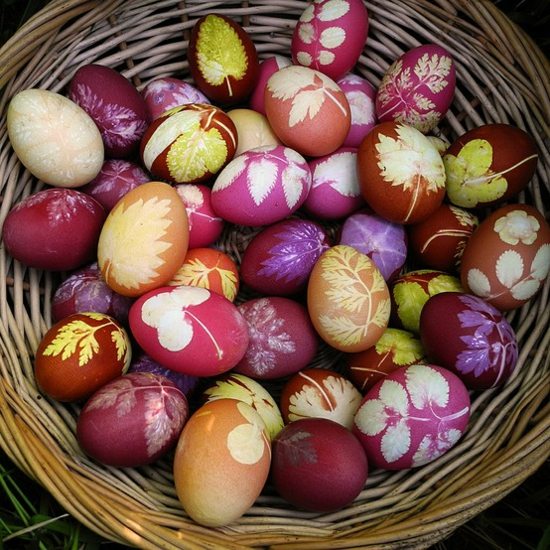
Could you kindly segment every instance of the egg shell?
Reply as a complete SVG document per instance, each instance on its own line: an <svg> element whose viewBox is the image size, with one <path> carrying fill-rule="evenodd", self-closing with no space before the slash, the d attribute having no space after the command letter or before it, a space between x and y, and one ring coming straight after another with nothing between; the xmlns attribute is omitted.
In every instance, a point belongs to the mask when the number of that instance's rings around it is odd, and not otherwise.
<svg viewBox="0 0 550 550"><path fill-rule="evenodd" d="M129 309L132 303L132 299L114 292L105 282L102 277L98 266L95 262L70 274L56 289L52 299L51 310L55 322L75 313L93 312L107 314L122 323L126 323Z"/></svg>
<svg viewBox="0 0 550 550"><path fill-rule="evenodd" d="M363 196L370 207L379 215L391 221L404 224L417 223L427 218L439 208L445 195L445 170L441 156L430 140L413 127L394 122L386 122L376 125L363 140L357 153L359 181Z"/></svg>
<svg viewBox="0 0 550 550"><path fill-rule="evenodd" d="M36 351L34 371L37 383L42 392L57 401L68 402L80 401L87 398L108 382L125 373L129 366L131 358L131 345L127 334L122 325L113 318L99 313L76 313L65 318L56 323L45 333Z"/></svg>
<svg viewBox="0 0 550 550"><path fill-rule="evenodd" d="M241 374L230 372L214 382L212 386L208 387L204 392L207 402L223 399L236 399L245 403L253 408L260 416L264 422L267 431L271 440L280 432L284 425L283 419L278 406L274 399L271 395L262 385L251 378Z"/></svg>
<svg viewBox="0 0 550 550"><path fill-rule="evenodd" d="M246 322L235 305L224 297L203 288L187 286L167 286L148 292L133 303L129 315L129 325L134 338L147 355L163 366L182 373L201 377L214 376L233 368L243 357L248 347L249 339Z"/></svg>
<svg viewBox="0 0 550 550"><path fill-rule="evenodd" d="M388 288L380 272L372 260L366 255L347 245L337 245L324 252L315 265L310 276L307 289L307 305L312 323L323 340L336 349L346 352L358 352L373 346L387 327L390 314L390 298Z"/></svg>
<svg viewBox="0 0 550 550"><path fill-rule="evenodd" d="M192 29L187 52L187 57L191 74L198 88L210 99L216 103L223 105L234 105L245 101L251 93L255 86L259 68L259 61L254 43L242 27L232 19L220 14L209 14L198 19Z"/></svg>
<svg viewBox="0 0 550 550"><path fill-rule="evenodd" d="M163 114L168 110L178 106L190 103L210 103L207 97L195 87L189 83L179 79L171 77L161 77L151 81L145 86L141 92L145 102L149 119L151 121L157 118Z"/></svg>
<svg viewBox="0 0 550 550"><path fill-rule="evenodd" d="M481 297L501 311L507 311L520 307L531 299L541 288L547 279L550 268L550 226L541 213L533 206L522 204L509 204L496 210L483 220L468 241L462 259L460 277L466 291Z"/></svg>
<svg viewBox="0 0 550 550"><path fill-rule="evenodd" d="M365 486L368 474L368 464L366 455L360 443L350 431L334 421L324 418L309 418L295 421L285 426L274 441L271 477L276 490L286 501L298 508L316 512L330 512L339 510L352 503Z"/></svg>
<svg viewBox="0 0 550 550"><path fill-rule="evenodd" d="M369 256L377 266L386 281L391 281L401 270L407 258L407 233L401 224L391 222L369 211L365 210L351 215L342 223L338 244L348 245Z"/></svg>
<svg viewBox="0 0 550 550"><path fill-rule="evenodd" d="M448 369L455 373L470 390L483 390L504 384L514 371L518 357L518 346L514 331L501 312L480 298L472 295L461 293L440 293L430 298L423 307L420 322L420 335L422 343L430 361Z"/></svg>
<svg viewBox="0 0 550 550"><path fill-rule="evenodd" d="M319 224L309 220L293 218L284 220L262 229L248 244L242 257L240 268L240 273L242 281L258 292L269 295L286 296L298 293L306 287L308 278L318 258L330 246L326 232Z"/></svg>
<svg viewBox="0 0 550 550"><path fill-rule="evenodd" d="M279 70L270 77L265 88L265 109L268 120L275 133L284 144L306 156L317 157L327 155L341 147L348 133L351 122L350 108L344 93L334 81L322 73L306 67L292 65Z"/></svg>
<svg viewBox="0 0 550 550"><path fill-rule="evenodd" d="M375 108L376 88L367 80L353 73L349 73L336 81L337 85L342 89L349 104L351 113L351 123L349 131L343 144L346 147L353 147L358 148L364 138L368 133L377 123Z"/></svg>
<svg viewBox="0 0 550 550"><path fill-rule="evenodd" d="M111 211L115 204L127 193L139 185L150 181L148 174L137 164L131 161L116 159L108 159L104 163L98 175L89 183L79 189L97 200L104 208L107 212Z"/></svg>
<svg viewBox="0 0 550 550"><path fill-rule="evenodd" d="M135 297L143 294L168 282L183 263L188 247L188 223L185 207L178 194L170 185L160 182L151 182L141 185L127 193L115 206L108 216L101 231L98 246L98 263L106 283L114 290L122 295Z"/></svg>
<svg viewBox="0 0 550 550"><path fill-rule="evenodd" d="M99 129L105 148L105 155L116 158L125 158L134 153L137 149L148 124L148 116L145 102L140 94L131 82L114 69L96 64L88 64L79 68L74 75L69 86L69 98L81 107L89 114Z"/></svg>
<svg viewBox="0 0 550 550"><path fill-rule="evenodd" d="M163 376L140 372L127 374L111 381L96 392L87 402L80 413L77 423L77 439L82 449L89 455L101 463L117 467L137 467L152 463L168 452L176 443L188 417L189 410L186 397L173 383Z"/></svg>
<svg viewBox="0 0 550 550"><path fill-rule="evenodd" d="M466 208L481 207L501 203L515 196L525 188L535 173L538 159L538 150L534 140L528 133L517 127L506 124L486 124L469 130L454 141L443 156L447 177L446 185L448 198L453 204Z"/></svg>
<svg viewBox="0 0 550 550"><path fill-rule="evenodd" d="M387 470L400 470L422 466L440 457L457 443L466 430L470 413L470 400L467 388L457 376L448 370L435 365L416 364L396 370L378 382L365 396L355 416L353 432L359 439L366 452L370 465Z"/></svg>
<svg viewBox="0 0 550 550"><path fill-rule="evenodd" d="M274 55L260 61L257 80L253 90L249 98L249 104L250 108L264 115L266 114L265 107L265 89L267 82L271 75L280 69L291 65L292 61L288 58L280 55Z"/></svg>
<svg viewBox="0 0 550 550"><path fill-rule="evenodd" d="M425 352L419 339L410 332L393 328L387 328L375 345L361 352L353 354L347 354L345 361L349 378L360 390L364 394L369 390L382 378L401 367L421 362L425 356Z"/></svg>
<svg viewBox="0 0 550 550"><path fill-rule="evenodd" d="M397 121L414 127L425 134L434 129L446 114L453 100L456 84L456 69L451 54L444 48L435 44L423 44L404 53L392 63L383 76L377 91L376 102L376 114L379 121Z"/></svg>
<svg viewBox="0 0 550 550"><path fill-rule="evenodd" d="M307 310L303 305L291 299L283 297L261 297L248 300L239 305L238 309L248 326L249 345L241 361L235 366L234 371L252 378L264 380L280 378L294 373L305 367L313 360L318 348L318 337L309 319Z"/></svg>
<svg viewBox="0 0 550 550"><path fill-rule="evenodd" d="M356 169L357 159L356 149L350 148L340 148L336 151L328 155L310 160L309 165L312 175L312 186L303 206L305 211L317 219L339 219L349 215L364 205L365 203L360 190Z"/></svg>
<svg viewBox="0 0 550 550"><path fill-rule="evenodd" d="M19 92L11 99L7 111L7 127L10 143L19 160L32 175L50 185L67 188L79 187L91 181L100 171L104 158L104 148L100 133L94 122L86 112L72 101L61 95L47 90L37 89L27 89Z"/></svg>
<svg viewBox="0 0 550 550"><path fill-rule="evenodd" d="M443 203L430 217L417 224L408 226L408 240L410 248L420 265L438 270L452 272L458 270L464 249L471 235L479 223L478 218L470 212L455 206Z"/></svg>
<svg viewBox="0 0 550 550"><path fill-rule="evenodd" d="M224 226L224 220L214 212L211 202L211 189L205 185L201 184L180 184L174 186L185 206L188 220L189 236L189 248L196 248L208 246L214 243L221 236Z"/></svg>
<svg viewBox="0 0 550 550"><path fill-rule="evenodd" d="M275 223L291 215L303 204L311 187L311 174L308 164L302 156L292 149L280 145L262 147L246 152L232 160L217 177L213 186L211 198L214 211L226 221L247 226L260 226Z"/></svg>
<svg viewBox="0 0 550 550"><path fill-rule="evenodd" d="M282 415L286 423L293 422L303 418L325 418L336 422L351 430L355 413L360 404L362 397L360 393L348 379L337 372L319 368L309 368L296 373L286 382L282 390L280 399Z"/></svg>
<svg viewBox="0 0 550 550"><path fill-rule="evenodd" d="M402 328L415 334L419 334L419 325L421 312L424 305L430 297L442 292L465 292L458 277L438 270L421 269L406 272L392 281L390 286L391 304L391 325L397 328Z"/></svg>
<svg viewBox="0 0 550 550"><path fill-rule="evenodd" d="M196 248L188 250L183 264L168 283L169 286L185 285L201 287L223 296L233 302L237 295L239 287L239 277L238 268L234 261L225 253L211 248Z"/></svg>
<svg viewBox="0 0 550 550"><path fill-rule="evenodd" d="M96 200L81 192L73 189L48 188L28 196L15 205L6 216L2 230L4 244L7 252L14 258L27 266L47 270L62 271L75 269L94 260L96 248L105 218L105 211Z"/></svg>
<svg viewBox="0 0 550 550"><path fill-rule="evenodd" d="M237 146L237 131L231 119L220 109L212 105L193 103L173 108L156 119L150 124L141 141L140 154L143 164L155 177L175 183L198 183L208 180L232 159Z"/></svg>
<svg viewBox="0 0 550 550"><path fill-rule="evenodd" d="M274 133L266 117L262 114L250 109L241 108L228 111L227 114L234 123L237 130L237 138L238 144L235 153L235 157L247 151L258 147L280 145L280 141Z"/></svg>
<svg viewBox="0 0 550 550"><path fill-rule="evenodd" d="M369 23L368 12L362 0L321 0L309 5L302 13L294 29L291 44L291 50L293 62L322 72L335 80L341 77L353 68L364 48L367 38Z"/></svg>
<svg viewBox="0 0 550 550"><path fill-rule="evenodd" d="M201 525L217 527L232 523L246 513L261 493L269 473L271 454L269 437L261 417L251 406L235 399L220 399L205 404L192 415L183 429L175 452L173 469L176 492L183 507L192 519Z"/></svg>

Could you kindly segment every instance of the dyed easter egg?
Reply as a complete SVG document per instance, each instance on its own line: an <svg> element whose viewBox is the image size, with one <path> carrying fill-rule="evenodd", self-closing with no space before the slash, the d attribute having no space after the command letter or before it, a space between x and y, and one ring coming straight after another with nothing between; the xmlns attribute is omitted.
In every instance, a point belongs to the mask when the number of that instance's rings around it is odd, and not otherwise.
<svg viewBox="0 0 550 550"><path fill-rule="evenodd" d="M311 174L308 164L302 156L292 149L282 146L266 146L246 152L232 160L216 178L212 191L212 205L215 212L225 220L237 224L252 226L259 226L271 224L286 218L296 211L304 202L311 186Z"/></svg>
<svg viewBox="0 0 550 550"><path fill-rule="evenodd" d="M428 132L435 128L447 112L453 100L456 83L456 69L450 53L441 46L434 44L424 44L406 52L392 63L383 76L379 86L376 98L376 114L379 121L395 121L411 126L424 133Z"/></svg>
<svg viewBox="0 0 550 550"><path fill-rule="evenodd" d="M417 224L408 226L408 239L410 248L417 260L427 267L443 271L453 271L457 270L466 245L471 235L479 223L477 217L464 209L443 203L430 217Z"/></svg>
<svg viewBox="0 0 550 550"><path fill-rule="evenodd" d="M294 294L304 289L312 269L321 254L330 247L326 232L321 226L309 220L293 218L281 221L263 229L250 241L243 254L240 269L241 278L249 287L263 294L284 296Z"/></svg>
<svg viewBox="0 0 550 550"><path fill-rule="evenodd" d="M152 463L168 452L176 443L187 419L189 410L186 398L174 384L164 377L147 373L132 373L119 377L102 387L87 401L78 418L76 434L81 448L89 455L101 463L117 467L136 467Z"/></svg>
<svg viewBox="0 0 550 550"><path fill-rule="evenodd" d="M227 105L239 103L247 99L255 85L258 72L259 62L254 43L240 25L230 18L220 14L209 14L198 19L192 29L187 54L191 74L198 88L210 99L220 104Z"/></svg>
<svg viewBox="0 0 550 550"><path fill-rule="evenodd" d="M307 156L323 156L331 153L342 146L350 127L351 115L349 105L343 92L334 81L319 71L300 66L291 66L280 69L270 77L265 88L265 109L268 120L275 133L284 144Z"/></svg>
<svg viewBox="0 0 550 550"><path fill-rule="evenodd" d="M372 260L366 255L347 245L337 245L324 252L315 265L310 276L307 291L307 304L312 323L323 340L336 349L347 352L358 352L373 346L382 335L388 324L390 313L390 300L388 288L382 275Z"/></svg>
<svg viewBox="0 0 550 550"><path fill-rule="evenodd" d="M441 204L445 195L445 170L441 156L433 144L421 132L410 126L394 122L384 122L372 129L362 142L357 154L359 180L363 196L371 208L379 215L391 221L404 224L417 223L430 216Z"/></svg>
<svg viewBox="0 0 550 550"><path fill-rule="evenodd" d="M283 428L273 443L273 452L271 478L277 492L287 501L297 508L318 512L327 512L336 511L350 504L364 488L368 473L367 457L357 438L347 429L334 421L324 418L308 418L292 422Z"/></svg>
<svg viewBox="0 0 550 550"><path fill-rule="evenodd" d="M194 286L205 288L223 296L233 302L237 295L239 287L239 279L238 268L234 261L225 253L212 248L195 248L188 250L183 264L168 283L172 286L183 285Z"/></svg>
<svg viewBox="0 0 550 550"><path fill-rule="evenodd" d="M205 104L187 104L167 111L151 123L141 140L140 153L145 167L156 177L175 183L199 183L212 177L233 157L237 144L237 131L231 119L220 109L214 106Z"/></svg>
<svg viewBox="0 0 550 550"><path fill-rule="evenodd" d="M519 128L505 124L487 124L475 128L463 134L450 146L443 157L447 176L447 192L449 200L455 205L467 208L478 207L499 203L516 196L529 182L536 171L538 152L534 139L527 133Z"/></svg>
<svg viewBox="0 0 550 550"><path fill-rule="evenodd" d="M18 158L31 174L45 183L55 186L69 188L79 187L91 181L99 172L104 160L104 148L100 133L92 118L79 106L62 95L42 89L27 89L19 92L11 99L7 111L7 127L10 143Z"/></svg>
<svg viewBox="0 0 550 550"><path fill-rule="evenodd" d="M249 345L241 361L235 366L234 371L256 379L275 379L292 374L307 366L313 359L317 351L318 345L318 337L309 319L306 308L296 301L283 297L262 297L248 300L239 305L238 309L247 324L249 337Z"/></svg>
<svg viewBox="0 0 550 550"><path fill-rule="evenodd" d="M375 111L376 88L365 79L353 73L349 73L336 81L337 85L341 88L349 104L351 113L351 123L350 128L343 145L347 147L353 147L358 148L361 142L368 133L375 125L377 121Z"/></svg>
<svg viewBox="0 0 550 550"><path fill-rule="evenodd" d="M461 438L467 426L470 412L470 400L467 388L457 376L448 370L434 365L416 364L398 369L381 380L366 394L355 416L353 432L359 439L367 454L370 465L389 470L399 470L418 467L433 461L453 447Z"/></svg>
<svg viewBox="0 0 550 550"><path fill-rule="evenodd" d="M325 369L315 368L301 370L290 378L285 384L282 390L280 399L281 409L285 423L292 422L304 418L325 418L336 422L351 430L355 413L361 401L362 396L352 383L339 373Z"/></svg>
<svg viewBox="0 0 550 550"><path fill-rule="evenodd" d="M74 75L69 86L69 98L88 113L99 129L105 148L106 155L116 158L125 158L136 151L148 124L148 115L144 100L131 82L114 69L105 66L90 64L79 68Z"/></svg>
<svg viewBox="0 0 550 550"><path fill-rule="evenodd" d="M347 355L346 360L349 378L360 390L364 394L382 378L401 367L421 362L425 354L421 342L412 333L402 330L388 327L375 345L361 352Z"/></svg>
<svg viewBox="0 0 550 550"><path fill-rule="evenodd" d="M236 520L249 510L262 491L270 470L271 448L269 437L261 416L250 405L235 399L219 399L205 404L192 415L186 424L179 439L173 462L174 481L177 495L185 511L198 524L213 527L223 526Z"/></svg>
<svg viewBox="0 0 550 550"><path fill-rule="evenodd" d="M2 230L4 244L7 252L14 258L27 266L42 269L58 271L72 270L92 261L95 256L97 244L105 217L104 209L95 199L79 191L71 189L56 189L48 188L28 196L14 206L5 218Z"/></svg>
<svg viewBox="0 0 550 550"><path fill-rule="evenodd" d="M400 224L389 221L373 213L363 211L352 214L344 221L340 233L339 244L348 245L369 256L377 266L386 281L390 281L399 273L407 258L407 237L404 227Z"/></svg>
<svg viewBox="0 0 550 550"><path fill-rule="evenodd" d="M368 15L367 10L362 0L320 0L309 5L302 13L293 33L291 44L291 49L293 62L322 72L335 80L343 76L354 67L365 45L368 31Z"/></svg>
<svg viewBox="0 0 550 550"><path fill-rule="evenodd" d="M227 113L235 125L237 132L237 140L238 144L235 153L235 157L249 150L259 147L281 145L280 141L274 133L266 117L262 114L252 110L243 108L230 110Z"/></svg>
<svg viewBox="0 0 550 550"><path fill-rule="evenodd" d="M104 163L98 175L89 183L79 189L97 200L104 208L108 213L122 197L131 190L144 183L150 181L150 177L147 174L138 164L129 161L116 159L108 159Z"/></svg>
<svg viewBox="0 0 550 550"><path fill-rule="evenodd" d="M550 226L541 213L533 206L522 204L510 204L497 209L481 222L468 241L462 259L460 277L465 290L482 298L501 311L506 311L520 307L532 298L541 288L547 279L550 268Z"/></svg>
<svg viewBox="0 0 550 550"><path fill-rule="evenodd" d="M189 248L195 248L208 246L212 244L221 236L225 222L213 211L211 200L211 189L205 185L199 184L180 184L175 186L176 191L182 200L185 206L188 220L189 236Z"/></svg>
<svg viewBox="0 0 550 550"><path fill-rule="evenodd" d="M337 219L347 216L365 204L360 189L356 170L357 160L356 148L341 148L329 155L317 158L308 163L312 174L312 186L304 204L304 209L311 215L320 219Z"/></svg>
<svg viewBox="0 0 550 550"><path fill-rule="evenodd" d="M103 226L98 243L98 263L106 283L115 291L126 296L138 296L169 281L184 261L188 245L188 223L184 205L177 193L169 184L158 182L150 182L141 185L129 192L120 200L109 214Z"/></svg>
<svg viewBox="0 0 550 550"><path fill-rule="evenodd" d="M131 346L126 330L114 319L101 313L77 313L64 318L52 326L43 337L36 352L34 370L37 383L42 392L56 400L64 402L78 401L87 398L108 382L125 373L129 366L131 358Z"/></svg>
<svg viewBox="0 0 550 550"><path fill-rule="evenodd" d="M210 103L207 97L192 85L180 79L169 77L163 77L152 80L143 88L142 93L146 106L148 115L150 120L156 119L168 110L185 104L194 103L201 103L206 104Z"/></svg>
<svg viewBox="0 0 550 550"><path fill-rule="evenodd" d="M430 298L423 308L420 321L420 337L429 360L452 371L472 390L483 390L504 384L512 373L517 363L518 349L516 337L512 328L501 312L481 298L472 295L460 293L442 293Z"/></svg>
<svg viewBox="0 0 550 550"><path fill-rule="evenodd" d="M217 375L234 367L243 357L248 347L249 339L246 322L235 305L225 298L204 288L187 286L160 287L142 296L132 305L129 315L130 328L135 339L146 354L163 366L186 374L205 377Z"/></svg>
<svg viewBox="0 0 550 550"><path fill-rule="evenodd" d="M291 65L292 64L291 60L286 57L279 55L273 55L260 62L257 80L249 99L249 104L250 108L264 115L266 114L265 109L265 89L267 82L271 75L280 69Z"/></svg>

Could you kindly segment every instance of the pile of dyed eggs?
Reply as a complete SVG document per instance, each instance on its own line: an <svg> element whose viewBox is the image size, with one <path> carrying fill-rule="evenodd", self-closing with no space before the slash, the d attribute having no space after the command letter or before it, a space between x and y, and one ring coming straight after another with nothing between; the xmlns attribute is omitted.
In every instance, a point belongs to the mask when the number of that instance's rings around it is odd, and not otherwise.
<svg viewBox="0 0 550 550"><path fill-rule="evenodd" d="M529 183L536 169L537 151L532 138L518 127L492 123L468 131L451 144L431 135L453 102L456 69L450 54L437 44L425 44L404 53L388 69L377 88L353 71L367 40L368 16L361 0L320 0L306 7L292 37L292 60L277 55L259 61L253 41L235 21L214 13L197 20L189 41L188 60L194 85L168 76L150 81L140 92L116 70L94 64L79 67L65 96L45 90L27 89L14 96L7 111L10 142L23 165L47 187L16 204L2 226L4 243L11 256L30 267L67 273L51 301L54 322L36 350L35 373L39 389L52 399L83 404L77 424L77 439L88 456L110 466L139 467L168 455L173 461L175 486L184 509L198 523L217 527L235 521L250 508L268 482L293 506L316 512L336 511L352 502L364 487L369 467L396 470L417 467L435 460L459 441L468 426L471 393L504 384L514 371L518 354L516 335L503 314L532 300L549 273L550 229L542 213L528 205L510 202ZM327 366L322 359L329 349L337 359Z"/></svg>

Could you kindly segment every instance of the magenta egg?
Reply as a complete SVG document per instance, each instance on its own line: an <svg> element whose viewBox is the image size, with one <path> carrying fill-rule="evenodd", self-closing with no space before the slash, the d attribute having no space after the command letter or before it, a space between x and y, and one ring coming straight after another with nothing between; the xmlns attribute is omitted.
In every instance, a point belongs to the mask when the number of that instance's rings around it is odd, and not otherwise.
<svg viewBox="0 0 550 550"><path fill-rule="evenodd" d="M277 72L281 68L286 67L292 64L291 60L283 56L275 55L265 59L260 63L258 77L254 88L249 98L249 104L252 109L264 115L266 114L264 103L265 89L267 82L273 73Z"/></svg>

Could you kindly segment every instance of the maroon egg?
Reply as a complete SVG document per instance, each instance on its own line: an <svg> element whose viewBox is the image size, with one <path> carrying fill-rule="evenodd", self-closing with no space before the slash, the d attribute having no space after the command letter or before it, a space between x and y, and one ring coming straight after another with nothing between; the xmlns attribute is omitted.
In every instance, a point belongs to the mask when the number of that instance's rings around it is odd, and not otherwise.
<svg viewBox="0 0 550 550"><path fill-rule="evenodd" d="M52 299L52 318L57 321L75 313L94 312L108 314L124 324L127 320L128 312L133 300L115 292L106 284L101 275L98 265L95 262L73 273L58 286Z"/></svg>
<svg viewBox="0 0 550 550"><path fill-rule="evenodd" d="M271 475L274 486L282 497L297 508L318 512L329 512L338 510L350 504L359 494L364 487L368 473L367 457L359 441L350 431L334 421L322 418L310 418L295 421L285 426L273 442Z"/></svg>
<svg viewBox="0 0 550 550"><path fill-rule="evenodd" d="M310 321L306 308L302 305L288 298L280 297L265 297L248 300L237 307L247 323L250 340L248 348L243 358L233 370L255 379L273 379L293 374L306 366L315 356L318 345L318 337Z"/></svg>
<svg viewBox="0 0 550 550"><path fill-rule="evenodd" d="M95 64L81 66L74 75L69 87L69 98L83 108L90 116L99 128L105 147L106 155L116 158L124 158L136 151L142 136L147 127L148 121L147 109L144 100L132 83L114 69Z"/></svg>
<svg viewBox="0 0 550 550"><path fill-rule="evenodd" d="M504 384L514 370L518 356L518 348L515 334L512 328L501 312L479 297L463 293L441 293L430 298L425 304L420 317L420 337L429 359L433 362L450 370L460 377L469 389L482 390Z"/></svg>
<svg viewBox="0 0 550 550"><path fill-rule="evenodd" d="M83 408L77 422L77 438L80 445L87 454L101 463L118 467L136 467L152 463L163 455L174 446L188 417L189 410L186 396L170 381L164 377L148 373L132 373L120 377L106 384L89 399Z"/></svg>
<svg viewBox="0 0 550 550"><path fill-rule="evenodd" d="M95 259L98 238L105 218L105 211L95 199L77 190L61 188L49 188L29 196L14 206L5 219L3 227L3 238L7 252L13 257L29 267L58 271L73 270Z"/></svg>

